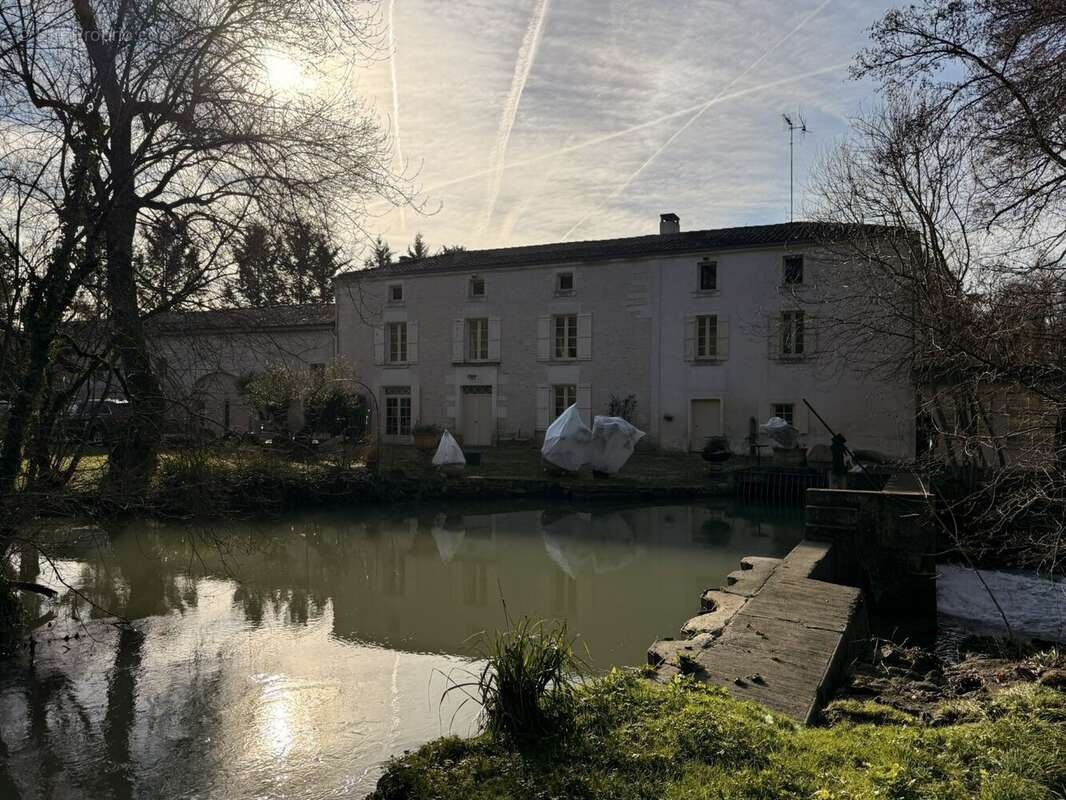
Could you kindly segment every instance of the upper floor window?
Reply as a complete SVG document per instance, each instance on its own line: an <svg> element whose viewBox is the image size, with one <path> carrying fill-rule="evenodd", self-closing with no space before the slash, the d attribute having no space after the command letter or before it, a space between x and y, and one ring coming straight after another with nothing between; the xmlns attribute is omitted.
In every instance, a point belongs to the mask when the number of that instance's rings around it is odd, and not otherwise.
<svg viewBox="0 0 1066 800"><path fill-rule="evenodd" d="M804 354L805 334L805 312L800 310L782 312L781 323L781 330L780 351L783 356L800 356Z"/></svg>
<svg viewBox="0 0 1066 800"><path fill-rule="evenodd" d="M467 319L466 325L467 329L467 359L471 361L487 361L489 357L489 322L487 318Z"/></svg>
<svg viewBox="0 0 1066 800"><path fill-rule="evenodd" d="M784 285L795 285L804 283L804 257L801 255L793 255L784 257L783 272L783 281Z"/></svg>
<svg viewBox="0 0 1066 800"><path fill-rule="evenodd" d="M387 362L392 363L406 363L408 356L408 349L407 322L389 322L386 327L386 346Z"/></svg>
<svg viewBox="0 0 1066 800"><path fill-rule="evenodd" d="M714 359L719 356L718 347L718 320L717 315L696 316L696 349L695 354L697 359Z"/></svg>
<svg viewBox="0 0 1066 800"><path fill-rule="evenodd" d="M576 314L569 315L558 315L553 318L554 327L553 342L553 353L555 359L576 359L578 355L578 323Z"/></svg>
<svg viewBox="0 0 1066 800"><path fill-rule="evenodd" d="M794 425L795 413L795 405L792 403L773 403L771 406L772 412L772 416L778 417L790 425Z"/></svg>
<svg viewBox="0 0 1066 800"><path fill-rule="evenodd" d="M574 292L574 274L571 272L561 272L556 274L556 282L555 291L559 294L566 294Z"/></svg>
<svg viewBox="0 0 1066 800"><path fill-rule="evenodd" d="M485 282L483 278L479 277L472 277L469 282L469 297L474 298L481 298L485 297Z"/></svg>
<svg viewBox="0 0 1066 800"><path fill-rule="evenodd" d="M705 259L699 263L699 291L704 292L710 292L717 291L717 262L712 260Z"/></svg>
<svg viewBox="0 0 1066 800"><path fill-rule="evenodd" d="M404 300L404 290L402 284L393 284L388 287L388 303L402 303Z"/></svg>

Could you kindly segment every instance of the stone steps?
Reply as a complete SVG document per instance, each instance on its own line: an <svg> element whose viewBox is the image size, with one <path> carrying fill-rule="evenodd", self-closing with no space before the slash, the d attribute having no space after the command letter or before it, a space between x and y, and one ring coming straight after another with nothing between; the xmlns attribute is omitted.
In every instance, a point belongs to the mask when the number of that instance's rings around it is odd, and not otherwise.
<svg viewBox="0 0 1066 800"><path fill-rule="evenodd" d="M680 671L725 687L737 698L757 701L806 724L814 721L827 699L832 683L847 657L852 642L866 635L866 621L861 590L818 579L831 574L832 544L804 540L783 559L752 557L741 560L741 568L727 576L727 585L718 590L709 590L700 597L703 613L687 621L681 629L686 639L657 641L649 650L648 662L658 668L658 679L668 680Z"/></svg>

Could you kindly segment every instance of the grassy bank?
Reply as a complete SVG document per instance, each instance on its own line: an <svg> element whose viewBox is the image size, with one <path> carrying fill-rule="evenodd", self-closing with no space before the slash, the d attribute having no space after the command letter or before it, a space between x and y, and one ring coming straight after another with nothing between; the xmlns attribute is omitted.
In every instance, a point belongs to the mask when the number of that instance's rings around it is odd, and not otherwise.
<svg viewBox="0 0 1066 800"><path fill-rule="evenodd" d="M278 513L296 509L412 503L431 501L507 499L520 497L564 499L570 496L648 499L720 490L721 474L715 475L697 454L644 451L635 454L621 475L596 479L587 471L572 475L544 471L535 447L503 447L483 450L480 465L469 465L461 478L445 478L431 464L432 453L409 447L384 448L377 471L367 469L366 464L326 458L308 461L288 458L282 453L255 447L234 447L164 452L146 502L117 502L106 508L100 501L98 486L106 468L106 456L97 454L84 457L60 504L52 493L42 500L53 509L67 509L70 513L131 512L153 515L202 517Z"/></svg>
<svg viewBox="0 0 1066 800"><path fill-rule="evenodd" d="M630 673L616 671L577 690L573 725L545 745L520 745L491 733L467 740L450 737L435 741L390 764L372 797L376 800L531 798L693 798L799 798L819 800L854 798L1025 800L1049 800L1066 794L1066 695L1042 686L1018 686L1003 690L982 707L961 706L955 724L926 728L898 713L879 715L868 705L862 709L868 719L886 719L882 725L841 722L829 728L804 728L752 704L734 701L721 689L681 679L663 687Z"/></svg>

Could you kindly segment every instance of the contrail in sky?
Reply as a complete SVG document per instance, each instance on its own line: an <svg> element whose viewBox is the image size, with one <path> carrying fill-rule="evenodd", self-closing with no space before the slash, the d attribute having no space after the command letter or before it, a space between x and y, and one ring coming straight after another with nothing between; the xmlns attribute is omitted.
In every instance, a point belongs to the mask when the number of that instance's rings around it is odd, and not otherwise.
<svg viewBox="0 0 1066 800"><path fill-rule="evenodd" d="M504 105L493 152L489 196L481 219L475 233L475 237L484 233L492 217L502 184L504 166L509 139L515 120L522 95L532 67L548 10L550 0L537 0L537 7L528 25L516 59L510 92Z"/></svg>
<svg viewBox="0 0 1066 800"><path fill-rule="evenodd" d="M401 171L405 169L400 136L399 97L397 81L394 24L394 8L395 0L390 0L388 8L388 42L393 108L394 144L396 157ZM399 208L401 226L406 232L406 223L404 206L402 204Z"/></svg>
<svg viewBox="0 0 1066 800"><path fill-rule="evenodd" d="M708 109L727 91L773 53L786 41L802 29L807 23L821 12L833 0L824 0L816 8L799 22L796 26L773 43L768 49L732 80L712 99L700 107L656 150L620 185L605 198L604 203L608 203L624 193L628 188L644 171L648 167ZM592 217L595 212L591 211L570 227L562 237L565 241L579 228Z"/></svg>
<svg viewBox="0 0 1066 800"><path fill-rule="evenodd" d="M523 159L510 162L503 165L502 170L508 170L531 165L555 158L608 142L680 117L688 116L707 106L715 105L770 89L837 71L850 66L850 62L841 62L804 73L793 75L763 84L739 90L668 113L655 118L611 133L593 137L584 141ZM459 177L446 180L423 188L423 192L434 192L492 174L497 170L493 168L487 168ZM369 206L369 210L384 208L388 201L380 201Z"/></svg>

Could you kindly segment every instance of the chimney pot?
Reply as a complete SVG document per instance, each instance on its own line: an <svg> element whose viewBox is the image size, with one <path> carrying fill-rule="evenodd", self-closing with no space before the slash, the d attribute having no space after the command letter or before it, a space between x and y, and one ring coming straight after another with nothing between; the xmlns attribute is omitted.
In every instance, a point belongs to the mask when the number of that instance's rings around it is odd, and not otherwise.
<svg viewBox="0 0 1066 800"><path fill-rule="evenodd" d="M680 234L680 221L678 215L671 213L662 213L660 216L660 235Z"/></svg>

